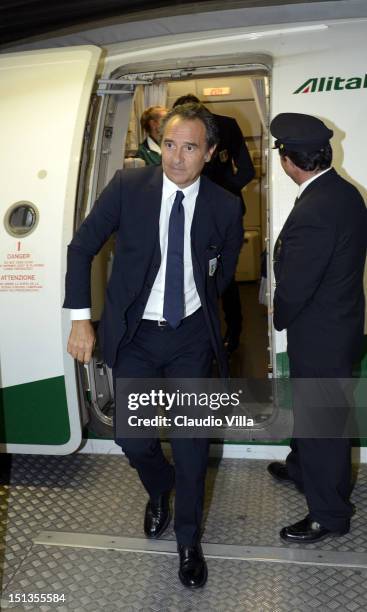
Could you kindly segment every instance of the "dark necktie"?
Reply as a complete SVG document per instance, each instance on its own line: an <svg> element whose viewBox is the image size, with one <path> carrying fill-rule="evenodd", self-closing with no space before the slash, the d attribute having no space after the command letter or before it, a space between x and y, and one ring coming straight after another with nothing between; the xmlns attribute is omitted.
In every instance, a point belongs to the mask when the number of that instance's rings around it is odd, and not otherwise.
<svg viewBox="0 0 367 612"><path fill-rule="evenodd" d="M182 203L184 196L183 192L177 191L170 215L169 222L166 271L165 284L163 314L164 319L168 322L171 327L177 328L184 316L184 230L185 212Z"/></svg>

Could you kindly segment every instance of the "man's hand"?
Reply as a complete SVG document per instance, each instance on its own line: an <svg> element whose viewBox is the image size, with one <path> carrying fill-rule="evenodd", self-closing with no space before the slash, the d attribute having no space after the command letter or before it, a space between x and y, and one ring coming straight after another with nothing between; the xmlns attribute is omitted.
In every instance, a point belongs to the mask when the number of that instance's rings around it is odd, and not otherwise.
<svg viewBox="0 0 367 612"><path fill-rule="evenodd" d="M67 349L68 353L75 359L82 363L89 363L96 340L95 332L90 320L74 320L72 323L72 327L68 342Z"/></svg>

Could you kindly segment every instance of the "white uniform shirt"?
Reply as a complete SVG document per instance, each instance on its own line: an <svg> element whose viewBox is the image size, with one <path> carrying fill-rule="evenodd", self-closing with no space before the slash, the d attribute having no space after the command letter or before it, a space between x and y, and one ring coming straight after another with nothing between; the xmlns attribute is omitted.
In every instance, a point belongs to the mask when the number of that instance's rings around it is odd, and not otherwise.
<svg viewBox="0 0 367 612"><path fill-rule="evenodd" d="M150 150L155 152L161 155L161 149L158 143L156 143L148 134L147 137L147 143Z"/></svg>
<svg viewBox="0 0 367 612"><path fill-rule="evenodd" d="M322 175L329 171L332 168L330 167L326 169L313 176L309 179L304 182L300 185L299 184L299 189L297 198L299 198L306 187L311 183Z"/></svg>

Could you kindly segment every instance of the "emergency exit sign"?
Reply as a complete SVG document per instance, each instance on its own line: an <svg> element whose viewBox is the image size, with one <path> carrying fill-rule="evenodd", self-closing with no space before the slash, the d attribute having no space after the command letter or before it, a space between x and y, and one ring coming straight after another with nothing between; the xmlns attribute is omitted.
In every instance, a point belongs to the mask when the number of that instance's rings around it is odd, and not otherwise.
<svg viewBox="0 0 367 612"><path fill-rule="evenodd" d="M206 96L219 96L228 95L232 92L230 87L216 87L214 88L204 88L203 91L203 95Z"/></svg>

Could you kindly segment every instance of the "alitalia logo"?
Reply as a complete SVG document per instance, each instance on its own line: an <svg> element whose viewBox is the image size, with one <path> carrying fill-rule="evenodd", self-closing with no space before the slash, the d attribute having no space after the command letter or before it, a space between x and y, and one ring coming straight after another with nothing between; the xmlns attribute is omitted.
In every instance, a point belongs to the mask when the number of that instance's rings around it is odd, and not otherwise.
<svg viewBox="0 0 367 612"><path fill-rule="evenodd" d="M318 77L310 78L294 91L294 94L304 93L325 92L330 91L353 90L367 88L367 73L362 77L357 77L343 78L338 76Z"/></svg>

